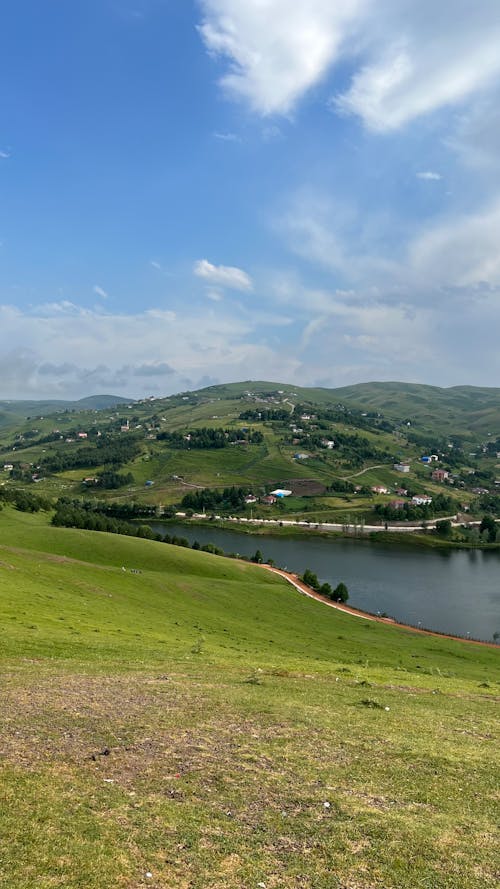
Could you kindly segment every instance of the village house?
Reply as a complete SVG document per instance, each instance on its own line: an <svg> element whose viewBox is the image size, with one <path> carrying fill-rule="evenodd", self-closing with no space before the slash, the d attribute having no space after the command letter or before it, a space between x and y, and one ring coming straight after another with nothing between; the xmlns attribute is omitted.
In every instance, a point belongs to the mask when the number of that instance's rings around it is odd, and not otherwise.
<svg viewBox="0 0 500 889"><path fill-rule="evenodd" d="M268 495L261 498L261 502L266 505L272 505L276 504L277 500L278 499L274 496L272 495Z"/></svg>
<svg viewBox="0 0 500 889"><path fill-rule="evenodd" d="M87 439L88 435L86 432L78 432L76 436L80 439Z"/></svg>
<svg viewBox="0 0 500 889"><path fill-rule="evenodd" d="M397 499L390 501L389 506L393 509L402 510L405 506L405 501L400 499Z"/></svg>
<svg viewBox="0 0 500 889"><path fill-rule="evenodd" d="M377 486L372 486L371 491L377 494L388 494L390 490L386 487L382 485L375 485Z"/></svg>
<svg viewBox="0 0 500 889"><path fill-rule="evenodd" d="M410 472L410 464L405 462L401 462L399 463L395 463L394 465L394 469L399 472L406 473Z"/></svg>
<svg viewBox="0 0 500 889"><path fill-rule="evenodd" d="M412 497L412 502L416 505L429 505L432 501L432 497L428 496L430 495L421 494L420 495L416 495Z"/></svg>
<svg viewBox="0 0 500 889"><path fill-rule="evenodd" d="M5 463L3 466L3 471L8 472L13 471L14 467L12 463Z"/></svg>
<svg viewBox="0 0 500 889"><path fill-rule="evenodd" d="M252 504L258 501L254 494L248 494L245 498L245 503L248 504Z"/></svg>
<svg viewBox="0 0 500 889"><path fill-rule="evenodd" d="M443 482L449 479L450 473L443 469L435 469L431 474L432 480L439 482Z"/></svg>

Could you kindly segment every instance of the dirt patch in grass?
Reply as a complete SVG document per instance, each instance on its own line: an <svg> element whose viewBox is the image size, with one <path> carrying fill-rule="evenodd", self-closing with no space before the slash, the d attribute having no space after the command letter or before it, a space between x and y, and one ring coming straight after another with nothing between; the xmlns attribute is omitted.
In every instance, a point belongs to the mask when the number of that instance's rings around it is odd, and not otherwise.
<svg viewBox="0 0 500 889"><path fill-rule="evenodd" d="M286 486L290 488L295 496L322 496L326 491L326 486L314 479L290 479L285 482Z"/></svg>

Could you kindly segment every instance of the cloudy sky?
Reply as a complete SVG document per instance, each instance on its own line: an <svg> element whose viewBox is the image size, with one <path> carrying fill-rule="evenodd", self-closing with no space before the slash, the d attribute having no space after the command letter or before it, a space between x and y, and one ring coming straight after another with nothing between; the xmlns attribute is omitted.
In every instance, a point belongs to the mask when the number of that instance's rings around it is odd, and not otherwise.
<svg viewBox="0 0 500 889"><path fill-rule="evenodd" d="M262 379L331 386L370 380L402 380L446 385L500 385L500 0L248 0L19 0L4 5L0 30L0 398L76 397L105 391L139 398L231 380Z"/></svg>

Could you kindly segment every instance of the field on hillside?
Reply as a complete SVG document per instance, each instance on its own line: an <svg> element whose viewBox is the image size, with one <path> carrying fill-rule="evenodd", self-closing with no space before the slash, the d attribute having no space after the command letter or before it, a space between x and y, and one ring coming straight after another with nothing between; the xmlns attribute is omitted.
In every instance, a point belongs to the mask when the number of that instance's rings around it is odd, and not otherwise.
<svg viewBox="0 0 500 889"><path fill-rule="evenodd" d="M0 886L21 889L137 889L146 885L158 889L394 889L487 889L497 885L496 811L499 781L495 741L499 686L497 649L418 635L347 615L301 596L279 578L256 566L154 542L49 526L47 515L30 515L5 507L0 513L0 588L2 687L0 818Z"/></svg>

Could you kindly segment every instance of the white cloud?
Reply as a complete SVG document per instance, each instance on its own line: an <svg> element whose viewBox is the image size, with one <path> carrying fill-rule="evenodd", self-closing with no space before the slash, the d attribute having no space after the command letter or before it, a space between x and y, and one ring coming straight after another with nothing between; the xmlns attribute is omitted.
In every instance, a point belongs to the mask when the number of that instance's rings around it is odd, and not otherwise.
<svg viewBox="0 0 500 889"><path fill-rule="evenodd" d="M152 260L151 259L150 264L155 270L162 271L162 267L160 263L156 261Z"/></svg>
<svg viewBox="0 0 500 889"><path fill-rule="evenodd" d="M334 274L338 281L347 279L351 283L365 283L370 276L383 277L389 280L394 277L395 259L391 257L384 257L381 246L385 241L390 221L374 213L368 214L345 202L333 201L304 188L292 196L275 226L285 238L292 249L310 263L322 266Z"/></svg>
<svg viewBox="0 0 500 889"><path fill-rule="evenodd" d="M324 76L339 54L341 46L355 18L368 4L368 0L311 0L306 3L282 0L199 0L205 16L199 30L206 47L212 53L229 60L229 72L222 77L221 84L234 97L245 100L259 114L288 114L300 98Z"/></svg>
<svg viewBox="0 0 500 889"><path fill-rule="evenodd" d="M94 293L98 296L103 299L107 299L109 295L103 288L98 285L94 285L93 290Z"/></svg>
<svg viewBox="0 0 500 889"><path fill-rule="evenodd" d="M0 159L7 159L11 157L11 153L3 150L0 150Z"/></svg>
<svg viewBox="0 0 500 889"><path fill-rule="evenodd" d="M452 149L467 166L474 169L494 173L496 182L500 161L500 105L498 94L492 91L488 95L475 102L456 118L453 132L446 138L447 146Z"/></svg>
<svg viewBox="0 0 500 889"><path fill-rule="evenodd" d="M168 394L190 386L195 387L201 379L211 376L226 382L263 375L270 379L292 379L302 363L293 353L277 351L259 340L259 329L281 325L282 319L260 313L243 315L239 309L213 305L186 311L182 318L170 310L152 309L132 315L77 308L73 304L54 304L23 311L11 306L0 306L0 398L43 397L75 397L106 389L132 397L147 394ZM22 348L15 348L15 343L23 343Z"/></svg>
<svg viewBox="0 0 500 889"><path fill-rule="evenodd" d="M497 346L497 331L500 326L500 288L477 291L466 288L449 291L438 287L420 302L417 287L404 292L385 292L383 288L360 288L348 291L312 289L290 279L286 284L280 281L279 300L293 306L293 313L303 319L303 333L296 351L303 363L303 384L334 386L370 380L402 380L448 386L460 384L491 385L500 373L500 353Z"/></svg>
<svg viewBox="0 0 500 889"><path fill-rule="evenodd" d="M246 102L259 114L290 114L303 96L324 78L337 62L349 63L353 70L351 83L332 103L336 110L360 117L369 129L382 132L396 129L421 116L447 106L458 106L498 84L500 73L500 18L497 0L475 0L472 8L469 0L443 0L439 5L433 0L384 0L383 4L370 0L311 0L293 3L284 0L198 0L204 15L199 31L208 51L222 59L227 69L220 82L230 95Z"/></svg>
<svg viewBox="0 0 500 889"><path fill-rule="evenodd" d="M241 290L242 291L249 291L253 289L253 284L249 275L241 269L234 267L221 265L217 266L204 259L197 261L194 265L193 271L196 276L202 278L209 284L224 288Z"/></svg>
<svg viewBox="0 0 500 889"><path fill-rule="evenodd" d="M409 259L414 278L435 286L442 284L455 287L472 286L484 284L494 287L500 284L500 253L498 249L500 238L500 197L490 205L475 213L446 219L430 227L409 245Z"/></svg>
<svg viewBox="0 0 500 889"><path fill-rule="evenodd" d="M220 141L227 142L239 143L242 141L240 136L235 133L231 132L214 132L214 138Z"/></svg>
<svg viewBox="0 0 500 889"><path fill-rule="evenodd" d="M433 181L438 181L442 179L441 174L433 171L422 171L416 173L417 178L422 180Z"/></svg>
<svg viewBox="0 0 500 889"><path fill-rule="evenodd" d="M467 0L448 0L438 5L432 0L389 0L382 7L376 6L359 26L364 31L363 64L355 71L351 84L344 94L337 97L334 104L337 109L360 116L368 128L378 132L396 129L420 116L447 106L456 106L498 82L500 74L500 19L497 0L476 0L473 9Z"/></svg>

